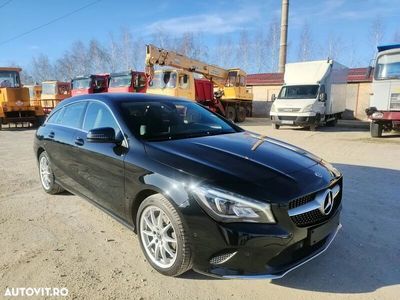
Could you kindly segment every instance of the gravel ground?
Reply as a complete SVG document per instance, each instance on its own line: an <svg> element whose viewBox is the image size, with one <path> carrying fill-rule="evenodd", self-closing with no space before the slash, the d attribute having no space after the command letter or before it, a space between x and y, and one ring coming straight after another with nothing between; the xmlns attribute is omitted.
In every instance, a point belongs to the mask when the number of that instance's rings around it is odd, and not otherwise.
<svg viewBox="0 0 400 300"><path fill-rule="evenodd" d="M342 221L343 227L328 251L311 262L292 272L282 279L271 281L220 280L210 278L190 272L178 278L168 278L153 271L142 255L137 238L132 232L98 209L79 197L67 194L56 196L47 195L40 187L35 159L32 152L33 130L3 130L0 134L0 299L8 287L66 287L69 291L68 298L75 299L278 299L362 298L367 299L398 299L400 292L400 135L373 140L369 136L369 132L360 128L338 127L329 129L324 128L314 132L291 128L273 129L263 119L250 119L243 124L244 128L286 141L308 150L333 163L344 173L345 179Z"/></svg>

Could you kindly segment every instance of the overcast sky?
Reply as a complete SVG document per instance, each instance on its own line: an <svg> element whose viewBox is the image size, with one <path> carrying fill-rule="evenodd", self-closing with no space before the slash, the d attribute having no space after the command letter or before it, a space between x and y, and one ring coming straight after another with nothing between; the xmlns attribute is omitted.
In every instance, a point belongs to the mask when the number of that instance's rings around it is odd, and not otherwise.
<svg viewBox="0 0 400 300"><path fill-rule="evenodd" d="M21 34L85 5L94 0L39 0L35 1L25 0L0 0L0 65L14 62L23 66L29 64L31 57L43 53L56 60L74 41L96 38L101 41L107 39L110 32L118 32L121 27L129 28L135 37L141 36L145 43L155 31L166 31L173 35L179 35L185 32L202 33L204 43L213 48L220 35L230 35L234 38L243 29L254 35L259 28L266 28L273 18L280 18L280 0L241 1L237 0L191 1L180 0L166 1L103 0L91 6L41 29L9 42L4 42ZM349 63L350 53L356 53L360 65L366 65L372 57L370 31L372 22L378 18L381 20L384 35L382 44L395 42L396 31L400 37L400 0L290 0L289 40L289 61L297 60L299 37L305 22L309 25L316 53L320 53L319 49L325 45L328 38L333 36L342 49L340 57L344 64Z"/></svg>

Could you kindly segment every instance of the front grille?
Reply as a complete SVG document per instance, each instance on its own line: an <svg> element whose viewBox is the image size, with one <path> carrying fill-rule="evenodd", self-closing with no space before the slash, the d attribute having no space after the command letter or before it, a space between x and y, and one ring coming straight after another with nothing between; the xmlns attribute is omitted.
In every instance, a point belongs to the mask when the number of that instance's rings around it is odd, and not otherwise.
<svg viewBox="0 0 400 300"><path fill-rule="evenodd" d="M333 215L334 215L336 211L340 205L342 196L341 197L342 184L340 183L335 183L332 187L339 184L340 188L339 194L335 197L333 206L332 210L329 215L325 215L318 209L306 212L302 214L295 215L290 217L293 222L299 227L305 227L315 225L323 222L329 219ZM317 193L313 193L308 195L295 199L289 202L289 210L303 205L314 200Z"/></svg>
<svg viewBox="0 0 400 300"><path fill-rule="evenodd" d="M293 121L297 119L297 117L295 116L279 116L279 120L289 120Z"/></svg>
<svg viewBox="0 0 400 300"><path fill-rule="evenodd" d="M390 105L390 109L396 110L400 110L400 93L393 93L391 94Z"/></svg>
<svg viewBox="0 0 400 300"><path fill-rule="evenodd" d="M289 204L289 209L292 209L305 204L314 200L315 196L315 192L314 194L307 195L296 199L291 201Z"/></svg>
<svg viewBox="0 0 400 300"><path fill-rule="evenodd" d="M278 112L298 112L302 109L299 108L278 108Z"/></svg>

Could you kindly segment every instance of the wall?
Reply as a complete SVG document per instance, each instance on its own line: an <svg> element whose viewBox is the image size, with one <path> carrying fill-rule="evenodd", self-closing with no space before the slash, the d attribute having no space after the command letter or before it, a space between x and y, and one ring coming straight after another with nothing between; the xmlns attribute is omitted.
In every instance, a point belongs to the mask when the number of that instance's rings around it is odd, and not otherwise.
<svg viewBox="0 0 400 300"><path fill-rule="evenodd" d="M269 116L270 106L271 108L272 103L270 100L272 96L272 94L278 95L279 92L281 87L280 85L270 85L268 86L249 86L248 88L253 94L253 117L265 117Z"/></svg>

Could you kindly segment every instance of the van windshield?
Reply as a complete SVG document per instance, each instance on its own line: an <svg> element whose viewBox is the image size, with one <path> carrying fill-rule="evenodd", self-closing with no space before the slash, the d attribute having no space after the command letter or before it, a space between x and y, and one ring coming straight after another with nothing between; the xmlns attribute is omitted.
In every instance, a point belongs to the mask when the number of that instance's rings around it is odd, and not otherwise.
<svg viewBox="0 0 400 300"><path fill-rule="evenodd" d="M317 97L319 88L319 85L294 85L290 86L283 86L279 94L279 99L313 99Z"/></svg>

